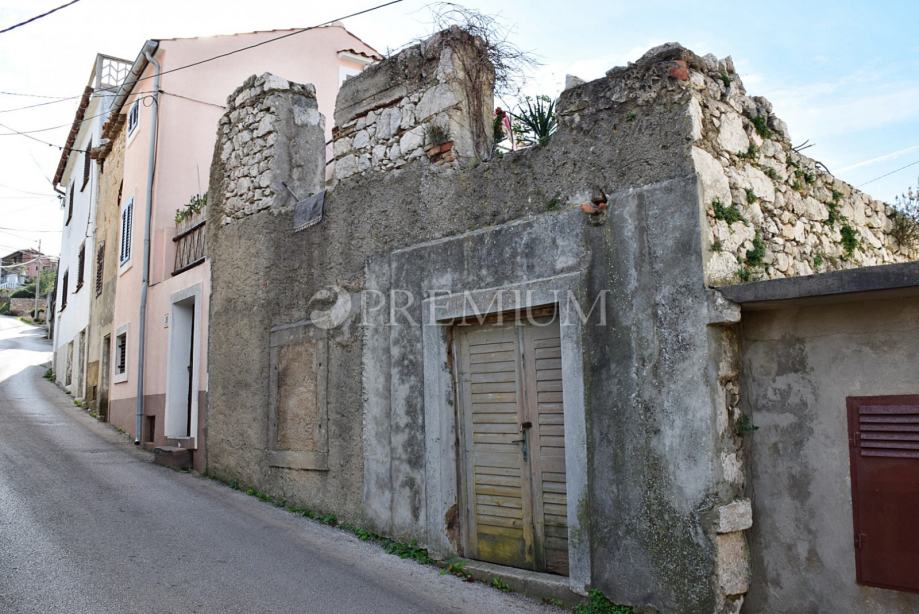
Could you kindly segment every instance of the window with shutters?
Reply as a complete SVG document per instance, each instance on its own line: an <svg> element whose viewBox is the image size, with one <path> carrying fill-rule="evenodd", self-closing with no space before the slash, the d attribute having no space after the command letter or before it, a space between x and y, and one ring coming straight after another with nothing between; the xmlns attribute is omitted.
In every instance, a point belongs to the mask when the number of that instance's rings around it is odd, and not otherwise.
<svg viewBox="0 0 919 614"><path fill-rule="evenodd" d="M68 294L69 272L65 271L62 277L61 287L60 306L60 311L62 311L66 308L68 300Z"/></svg>
<svg viewBox="0 0 919 614"><path fill-rule="evenodd" d="M133 136L139 123L139 101L135 100L129 110L127 124L129 138Z"/></svg>
<svg viewBox="0 0 919 614"><path fill-rule="evenodd" d="M78 255L78 264L77 279L76 286L74 292L78 292L82 287L84 282L85 260L85 242L81 244L81 246Z"/></svg>
<svg viewBox="0 0 919 614"><path fill-rule="evenodd" d="M95 293L97 297L101 294L103 287L104 261L104 255L105 241L100 241L97 248L96 259L95 282Z"/></svg>
<svg viewBox="0 0 919 614"><path fill-rule="evenodd" d="M118 383L123 382L127 380L127 333L128 335L127 324L118 329L115 341L113 368L113 382Z"/></svg>
<svg viewBox="0 0 919 614"><path fill-rule="evenodd" d="M65 225L69 224L72 218L73 211L74 199L75 183L71 182L69 191L68 204L68 210Z"/></svg>
<svg viewBox="0 0 919 614"><path fill-rule="evenodd" d="M919 395L847 397L851 479L857 583L865 585L919 593L919 472Z"/></svg>
<svg viewBox="0 0 919 614"><path fill-rule="evenodd" d="M89 181L91 169L91 156L90 152L93 146L91 138L87 144L83 159L84 163L83 170L83 178L81 188L81 192L85 189Z"/></svg>
<svg viewBox="0 0 919 614"><path fill-rule="evenodd" d="M119 263L123 266L130 260L132 248L133 222L133 209L134 201L132 197L126 201L121 212L121 240L119 252Z"/></svg>

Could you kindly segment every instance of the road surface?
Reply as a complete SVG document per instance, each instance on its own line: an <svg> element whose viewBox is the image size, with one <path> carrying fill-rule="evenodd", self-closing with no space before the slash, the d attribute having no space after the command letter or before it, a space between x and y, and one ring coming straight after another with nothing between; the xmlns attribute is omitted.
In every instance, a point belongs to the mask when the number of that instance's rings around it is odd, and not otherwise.
<svg viewBox="0 0 919 614"><path fill-rule="evenodd" d="M62 612L67 614L112 612L211 613L300 612L304 613L517 612L558 612L540 603L440 574L437 569L397 558L342 532L289 513L195 474L179 473L151 464L151 457L107 425L95 421L43 376L51 347L38 330L9 317L0 317L0 612L13 614Z"/></svg>

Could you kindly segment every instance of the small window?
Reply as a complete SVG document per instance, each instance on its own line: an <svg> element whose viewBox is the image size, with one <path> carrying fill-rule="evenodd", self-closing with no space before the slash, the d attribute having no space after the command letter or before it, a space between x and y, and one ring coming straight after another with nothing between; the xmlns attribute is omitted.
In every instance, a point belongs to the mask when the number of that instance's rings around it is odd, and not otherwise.
<svg viewBox="0 0 919 614"><path fill-rule="evenodd" d="M91 156L90 152L93 146L91 138L85 150L84 155L83 179L81 188L81 192L85 189L89 181L91 168Z"/></svg>
<svg viewBox="0 0 919 614"><path fill-rule="evenodd" d="M115 341L115 361L114 365L115 371L116 381L125 381L127 372L126 366L127 354L127 330L118 334Z"/></svg>
<svg viewBox="0 0 919 614"><path fill-rule="evenodd" d="M127 124L128 122L128 134L129 136L133 134L137 127L139 122L139 100L134 101L129 110L128 115Z"/></svg>
<svg viewBox="0 0 919 614"><path fill-rule="evenodd" d="M104 254L105 241L100 241L97 248L96 257L95 286L95 293L97 297L101 294L103 287Z"/></svg>
<svg viewBox="0 0 919 614"><path fill-rule="evenodd" d="M66 220L65 225L69 224L72 218L73 213L74 197L75 184L72 182L70 186L68 201L68 211Z"/></svg>
<svg viewBox="0 0 919 614"><path fill-rule="evenodd" d="M84 281L85 259L85 242L81 244L78 256L78 262L77 281L76 286L74 291L77 292L82 288Z"/></svg>
<svg viewBox="0 0 919 614"><path fill-rule="evenodd" d="M69 272L65 271L62 277L61 287L60 306L60 311L63 311L67 307L68 296Z"/></svg>
<svg viewBox="0 0 919 614"><path fill-rule="evenodd" d="M119 262L122 266L129 261L131 257L131 246L133 231L133 198L126 201L122 209L121 216L121 240L119 256Z"/></svg>

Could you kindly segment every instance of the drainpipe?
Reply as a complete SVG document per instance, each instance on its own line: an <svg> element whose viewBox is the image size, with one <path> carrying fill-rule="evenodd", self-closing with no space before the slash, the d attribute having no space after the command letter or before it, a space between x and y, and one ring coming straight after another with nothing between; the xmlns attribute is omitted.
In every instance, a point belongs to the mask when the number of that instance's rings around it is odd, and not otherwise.
<svg viewBox="0 0 919 614"><path fill-rule="evenodd" d="M144 402L145 332L148 288L149 284L153 187L156 158L156 150L158 134L158 96L160 89L160 77L161 67L152 54L145 46L144 53L147 60L155 69L152 89L153 109L150 131L144 221L145 219L142 276L139 317L138 369L136 397L135 446L141 443Z"/></svg>

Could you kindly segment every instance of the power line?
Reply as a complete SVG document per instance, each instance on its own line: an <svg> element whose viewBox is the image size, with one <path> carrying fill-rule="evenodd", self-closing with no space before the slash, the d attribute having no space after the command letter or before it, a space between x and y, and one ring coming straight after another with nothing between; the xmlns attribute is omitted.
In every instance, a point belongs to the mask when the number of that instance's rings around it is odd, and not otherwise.
<svg viewBox="0 0 919 614"><path fill-rule="evenodd" d="M315 29L321 28L339 21L362 15L402 2L404 0L393 0L321 23L317 25L297 29L282 35L194 62L158 73L163 75L194 67L212 61L293 36ZM7 109L0 109L0 113L5 113L43 106L80 98L80 95L51 101ZM120 86L98 89L97 94L104 92L116 92ZM152 79L155 75L144 77L139 77L133 83Z"/></svg>
<svg viewBox="0 0 919 614"><path fill-rule="evenodd" d="M20 189L13 186L8 185L4 184L0 184L0 188L11 190L25 194L41 196L52 196L52 194L49 194Z"/></svg>
<svg viewBox="0 0 919 614"><path fill-rule="evenodd" d="M38 229L21 229L4 227L0 227L0 231L8 233L12 232L25 233L40 233L63 232L58 229L46 229L42 230Z"/></svg>
<svg viewBox="0 0 919 614"><path fill-rule="evenodd" d="M859 188L869 184L884 178L916 165L919 164L919 159L913 162L894 170L874 178L870 180L859 185Z"/></svg>
<svg viewBox="0 0 919 614"><path fill-rule="evenodd" d="M404 0L391 0L387 2L321 23L317 25L296 29L288 33L233 50L161 72L156 75L152 75L145 77L141 77L133 81L133 84L167 74L187 69L206 63L284 39L309 31L327 26L336 22L362 15L399 3Z"/></svg>
<svg viewBox="0 0 919 614"><path fill-rule="evenodd" d="M63 151L64 147L55 144L35 137L30 134L23 132L18 131L11 127L5 124L0 123L0 127L4 128L14 133L25 137L37 142L57 149ZM75 151L83 153L87 152L84 150L73 149L70 151Z"/></svg>
<svg viewBox="0 0 919 614"><path fill-rule="evenodd" d="M0 30L0 34L2 34L18 28L45 17L50 15L62 9L72 5L80 1L81 0L71 0L71 1L21 22Z"/></svg>
<svg viewBox="0 0 919 614"><path fill-rule="evenodd" d="M0 91L0 95L38 98L53 99L61 100L66 99L73 99L69 96L54 96L38 94L29 93L25 93L5 91Z"/></svg>

